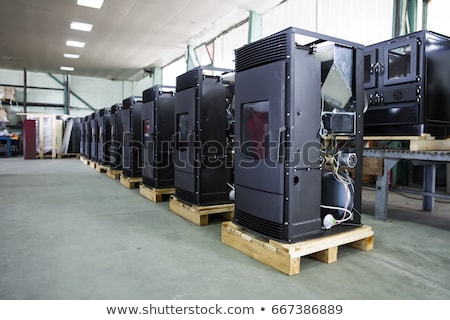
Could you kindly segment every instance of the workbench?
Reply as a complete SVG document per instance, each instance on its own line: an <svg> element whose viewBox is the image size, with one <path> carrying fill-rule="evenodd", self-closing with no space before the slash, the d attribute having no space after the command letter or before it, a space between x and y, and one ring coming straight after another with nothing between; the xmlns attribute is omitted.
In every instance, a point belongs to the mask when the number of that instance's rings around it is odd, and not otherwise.
<svg viewBox="0 0 450 320"><path fill-rule="evenodd" d="M13 145L15 146L16 150L15 152L17 152L18 148L17 142L18 144L18 138L14 138L9 136L0 136L0 154L6 154L6 157L12 157L13 155Z"/></svg>
<svg viewBox="0 0 450 320"><path fill-rule="evenodd" d="M382 175L378 175L376 179L375 219L379 220L386 221L388 216L388 202L389 180L389 171L401 160L411 160L414 165L419 165L424 166L423 185L423 190L418 192L407 190L403 192L410 192L422 195L422 210L427 211L434 211L435 198L450 198L450 195L436 193L436 169L437 165L448 163L450 162L450 151L415 151L392 149L363 149L363 156L369 158L383 158L383 171Z"/></svg>

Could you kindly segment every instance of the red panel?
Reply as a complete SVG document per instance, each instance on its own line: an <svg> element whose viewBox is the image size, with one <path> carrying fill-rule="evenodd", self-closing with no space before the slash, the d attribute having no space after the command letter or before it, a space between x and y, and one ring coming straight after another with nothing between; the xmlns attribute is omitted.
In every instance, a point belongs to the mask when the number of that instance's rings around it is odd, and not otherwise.
<svg viewBox="0 0 450 320"><path fill-rule="evenodd" d="M23 125L23 151L24 159L36 159L36 121L34 120L24 120Z"/></svg>

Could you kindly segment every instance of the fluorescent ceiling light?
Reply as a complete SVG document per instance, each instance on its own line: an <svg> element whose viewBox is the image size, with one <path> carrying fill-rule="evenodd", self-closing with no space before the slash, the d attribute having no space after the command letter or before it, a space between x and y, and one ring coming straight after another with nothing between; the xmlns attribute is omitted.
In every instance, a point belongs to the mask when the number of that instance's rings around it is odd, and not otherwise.
<svg viewBox="0 0 450 320"><path fill-rule="evenodd" d="M69 46L83 48L85 45L85 43L83 42L68 40L67 42L66 40L66 45Z"/></svg>
<svg viewBox="0 0 450 320"><path fill-rule="evenodd" d="M77 54L64 53L64 57L66 58L77 59L81 56Z"/></svg>
<svg viewBox="0 0 450 320"><path fill-rule="evenodd" d="M77 5L89 7L99 9L102 7L104 0L77 0Z"/></svg>
<svg viewBox="0 0 450 320"><path fill-rule="evenodd" d="M91 31L93 26L92 24L77 22L72 22L70 26L71 29L83 31L89 32Z"/></svg>
<svg viewBox="0 0 450 320"><path fill-rule="evenodd" d="M60 70L67 71L74 71L74 67L61 66L60 69Z"/></svg>

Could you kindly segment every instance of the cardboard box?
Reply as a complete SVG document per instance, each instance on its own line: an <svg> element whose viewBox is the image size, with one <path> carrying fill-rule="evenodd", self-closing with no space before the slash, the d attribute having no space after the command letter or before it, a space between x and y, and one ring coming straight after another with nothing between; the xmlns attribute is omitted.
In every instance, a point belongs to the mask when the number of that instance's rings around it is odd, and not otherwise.
<svg viewBox="0 0 450 320"><path fill-rule="evenodd" d="M15 101L15 88L13 87L2 87L2 100L10 100Z"/></svg>
<svg viewBox="0 0 450 320"><path fill-rule="evenodd" d="M7 113L5 108L0 108L0 122L9 122L9 120L7 118Z"/></svg>

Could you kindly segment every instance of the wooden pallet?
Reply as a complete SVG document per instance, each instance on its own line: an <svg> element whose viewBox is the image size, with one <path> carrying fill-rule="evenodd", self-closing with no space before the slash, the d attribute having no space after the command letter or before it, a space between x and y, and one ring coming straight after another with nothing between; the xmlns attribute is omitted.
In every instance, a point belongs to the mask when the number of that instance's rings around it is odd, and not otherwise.
<svg viewBox="0 0 450 320"><path fill-rule="evenodd" d="M109 168L109 166L98 164L97 164L95 169L96 169L97 172L102 173L106 173Z"/></svg>
<svg viewBox="0 0 450 320"><path fill-rule="evenodd" d="M209 215L215 214L219 214L223 217L228 220L232 219L234 215L234 203L229 204L209 205L200 206L188 204L183 202L179 200L174 196L170 196L169 203L169 207L171 211L191 222L197 225L202 226L208 225L209 221Z"/></svg>
<svg viewBox="0 0 450 320"><path fill-rule="evenodd" d="M366 251L373 249L374 233L370 226L364 226L340 233L309 240L302 241L294 243L282 243L265 237L259 236L236 225L230 221L222 222L221 241L239 251L279 271L288 275L294 275L300 273L300 257L309 256L323 262L330 263L337 261L338 246L347 245Z"/></svg>
<svg viewBox="0 0 450 320"><path fill-rule="evenodd" d="M175 192L175 188L161 188L159 189L151 188L141 183L139 186L140 190L140 194L144 197L156 203L157 202L161 202L161 201L169 199L171 194L172 196Z"/></svg>
<svg viewBox="0 0 450 320"><path fill-rule="evenodd" d="M68 153L64 154L58 154L58 159L62 159L71 158L80 159L80 154L78 153Z"/></svg>
<svg viewBox="0 0 450 320"><path fill-rule="evenodd" d="M112 169L108 167L106 172L107 176L115 180L121 179L120 178L123 172L122 170L118 170Z"/></svg>
<svg viewBox="0 0 450 320"><path fill-rule="evenodd" d="M133 189L138 188L143 179L142 177L125 177L122 173L120 176L120 182L121 184L129 189Z"/></svg>
<svg viewBox="0 0 450 320"><path fill-rule="evenodd" d="M364 139L368 148L385 148L381 143L383 141L390 141L407 142L406 149L410 151L450 151L450 139L437 139L429 134L423 134L419 136L368 136L364 137Z"/></svg>
<svg viewBox="0 0 450 320"><path fill-rule="evenodd" d="M89 166L94 169L96 169L97 163L96 161L90 161Z"/></svg>
<svg viewBox="0 0 450 320"><path fill-rule="evenodd" d="M82 160L80 161L84 162L82 163L88 166L90 166L90 159L86 158L82 158Z"/></svg>

